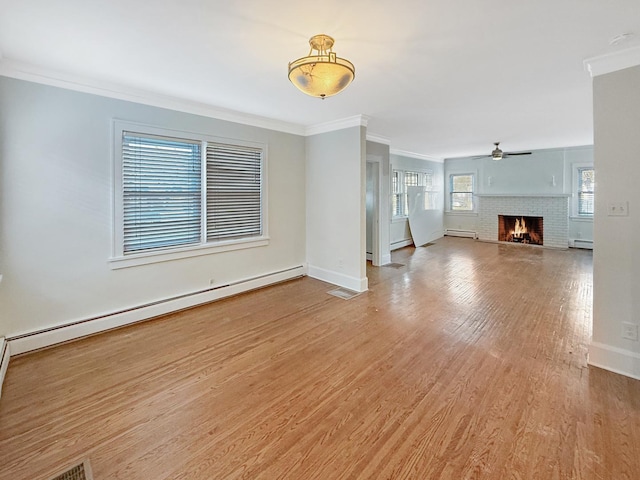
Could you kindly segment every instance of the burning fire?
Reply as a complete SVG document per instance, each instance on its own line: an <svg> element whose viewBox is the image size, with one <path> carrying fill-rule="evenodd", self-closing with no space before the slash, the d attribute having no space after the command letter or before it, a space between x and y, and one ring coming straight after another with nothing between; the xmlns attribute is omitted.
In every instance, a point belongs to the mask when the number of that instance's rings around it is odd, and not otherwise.
<svg viewBox="0 0 640 480"><path fill-rule="evenodd" d="M511 233L512 236L516 238L520 238L524 236L524 234L529 233L527 228L525 222L524 218L521 217L520 219L516 219L514 230Z"/></svg>

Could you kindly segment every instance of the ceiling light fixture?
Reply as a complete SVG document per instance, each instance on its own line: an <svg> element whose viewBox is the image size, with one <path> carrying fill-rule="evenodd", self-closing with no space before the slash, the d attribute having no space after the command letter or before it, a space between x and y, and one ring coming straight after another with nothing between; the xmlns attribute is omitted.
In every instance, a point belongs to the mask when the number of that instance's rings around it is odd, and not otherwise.
<svg viewBox="0 0 640 480"><path fill-rule="evenodd" d="M323 99L336 94L345 89L355 78L355 68L353 64L345 59L337 57L332 50L334 39L328 35L320 34L312 37L309 41L311 48L308 55L289 63L288 70L289 80L300 90L306 94Z"/></svg>

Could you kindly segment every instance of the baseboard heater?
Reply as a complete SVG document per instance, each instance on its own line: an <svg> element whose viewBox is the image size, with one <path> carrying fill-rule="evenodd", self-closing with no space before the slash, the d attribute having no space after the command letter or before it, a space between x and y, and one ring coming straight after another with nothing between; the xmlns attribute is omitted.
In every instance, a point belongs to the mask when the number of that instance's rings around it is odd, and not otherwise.
<svg viewBox="0 0 640 480"><path fill-rule="evenodd" d="M125 326L221 299L306 275L306 266L302 265L279 271L244 279L230 283L155 301L126 309L39 330L7 337L10 348L11 356L47 347L68 341Z"/></svg>
<svg viewBox="0 0 640 480"><path fill-rule="evenodd" d="M589 249L593 249L593 241L591 240L574 239L570 241L570 246L574 248Z"/></svg>
<svg viewBox="0 0 640 480"><path fill-rule="evenodd" d="M445 232L445 236L449 236L464 237L476 239L477 237L477 232L469 230L453 229L446 229Z"/></svg>

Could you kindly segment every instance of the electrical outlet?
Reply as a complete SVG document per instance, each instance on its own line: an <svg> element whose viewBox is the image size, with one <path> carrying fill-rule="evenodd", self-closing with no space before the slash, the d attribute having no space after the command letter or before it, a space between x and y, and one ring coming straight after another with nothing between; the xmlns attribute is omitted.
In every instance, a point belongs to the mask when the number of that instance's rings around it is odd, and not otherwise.
<svg viewBox="0 0 640 480"><path fill-rule="evenodd" d="M623 329L622 334L623 338L629 340L638 341L638 326L639 325L627 322L622 322Z"/></svg>
<svg viewBox="0 0 640 480"><path fill-rule="evenodd" d="M607 212L608 216L628 216L628 202L618 202L616 203L611 203L608 205Z"/></svg>

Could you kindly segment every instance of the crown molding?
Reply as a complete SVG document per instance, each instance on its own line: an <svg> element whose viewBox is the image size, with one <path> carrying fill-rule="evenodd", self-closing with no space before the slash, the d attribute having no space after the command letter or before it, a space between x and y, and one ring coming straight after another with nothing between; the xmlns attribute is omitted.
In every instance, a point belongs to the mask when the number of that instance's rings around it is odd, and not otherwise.
<svg viewBox="0 0 640 480"><path fill-rule="evenodd" d="M250 126L268 129L298 135L305 135L305 126L259 116L216 107L203 103L190 101L176 97L153 93L118 84L73 75L7 59L0 56L0 76L3 76L95 95L193 114Z"/></svg>
<svg viewBox="0 0 640 480"><path fill-rule="evenodd" d="M444 158L436 157L423 154L420 154L408 151L401 150L395 149L391 149L389 154L406 157L435 162L440 163L444 163Z"/></svg>
<svg viewBox="0 0 640 480"><path fill-rule="evenodd" d="M369 117L365 115L357 115L345 118L314 125L308 126L305 131L305 135L308 136L330 132L352 127L361 126L367 127L368 123Z"/></svg>
<svg viewBox="0 0 640 480"><path fill-rule="evenodd" d="M585 69L593 77L610 73L620 70L640 65L640 45L635 47L585 59L583 63Z"/></svg>
<svg viewBox="0 0 640 480"><path fill-rule="evenodd" d="M373 142L390 146L391 142L391 140L385 137L372 133L367 132L366 139Z"/></svg>

